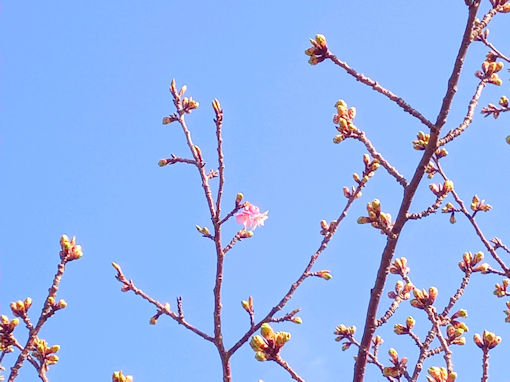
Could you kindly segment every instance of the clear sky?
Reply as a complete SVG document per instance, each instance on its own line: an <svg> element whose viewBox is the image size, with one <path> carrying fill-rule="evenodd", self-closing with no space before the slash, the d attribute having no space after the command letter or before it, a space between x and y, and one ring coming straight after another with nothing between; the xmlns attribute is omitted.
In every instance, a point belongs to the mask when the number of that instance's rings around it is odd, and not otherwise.
<svg viewBox="0 0 510 382"><path fill-rule="evenodd" d="M155 309L131 294L122 294L110 263L115 260L144 291L175 306L175 297L182 296L187 320L211 334L215 260L212 244L197 233L194 224L211 227L197 173L191 166L157 167L159 158L186 154L185 140L177 126L161 126L161 117L174 112L168 89L171 79L188 86L188 93L201 104L187 119L194 138L209 162L216 163L212 100L218 97L224 110L224 150L226 157L225 205L239 192L269 214L265 227L257 228L254 238L240 243L227 255L223 301L225 341L231 346L250 325L239 301L254 296L256 318L266 314L301 273L321 241L319 221L336 219L345 202L341 187L353 185L352 172L361 172L364 149L357 141L332 144L334 104L341 97L359 110L354 123L366 132L378 150L409 179L420 157L410 143L425 126L327 61L313 68L303 53L315 33L324 33L334 54L399 95L432 121L437 115L468 14L463 1L269 1L178 2L174 1L90 1L84 2L1 2L0 23L0 312L11 316L8 303L29 296L33 297L32 317L38 314L58 262L60 234L76 235L85 257L69 265L58 296L67 300L69 306L51 319L40 334L51 344L61 344L60 362L49 371L50 381L105 381L118 369L134 376L136 381L220 381L222 371L215 348L165 317L154 327L147 324ZM284 312L300 307L303 325L283 324L275 328L293 333L281 355L308 381L350 381L355 349L342 352L332 333L338 323L363 327L367 303L385 238L372 228L355 224L368 202L379 197L384 210L396 216L402 189L380 170L353 208L315 269L330 269L333 280L308 279ZM495 208L478 219L486 235L509 241L508 216L508 116L484 119L477 110L474 122L464 136L450 145L443 166L466 202L476 193ZM463 252L484 250L470 226L461 216L453 227L444 214L407 225L396 253L409 259L412 281L421 288L437 285L440 305L445 304L463 277L456 265ZM509 325L504 323L504 301L491 294L498 277L477 275L459 308L468 308L468 346L456 349L453 360L461 381L476 380L481 374L481 352L471 341L472 335L486 328L503 337L503 342L491 355L493 381L508 377ZM275 364L257 362L247 344L232 359L234 381L287 381L290 376ZM461 122L478 80L474 76L488 51L480 42L471 47L447 129ZM380 360L388 364L387 350L391 345L412 361L417 353L409 339L393 336L391 328L412 312L422 337L428 328L423 311L404 309L381 332L385 340ZM504 52L510 52L510 15L500 15L490 27L490 39ZM502 94L510 95L507 70L501 87L487 86L480 104L496 103ZM434 200L425 181L411 209L422 210ZM19 382L37 380L31 364L23 367ZM369 367L369 381L383 380L376 369ZM238 228L233 221L225 230L225 238ZM441 357L425 364L443 366ZM23 327L18 329L20 341L24 339Z"/></svg>

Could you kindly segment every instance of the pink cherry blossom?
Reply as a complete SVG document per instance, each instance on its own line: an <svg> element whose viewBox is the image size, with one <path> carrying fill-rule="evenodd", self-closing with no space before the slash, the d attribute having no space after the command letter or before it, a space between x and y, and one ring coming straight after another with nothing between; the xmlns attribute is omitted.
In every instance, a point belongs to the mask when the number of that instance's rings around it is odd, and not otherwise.
<svg viewBox="0 0 510 382"><path fill-rule="evenodd" d="M256 227L264 225L264 221L268 218L268 211L260 214L260 208L248 202L245 202L242 208L236 215L236 223L244 225L245 229L248 228L253 230L257 228Z"/></svg>

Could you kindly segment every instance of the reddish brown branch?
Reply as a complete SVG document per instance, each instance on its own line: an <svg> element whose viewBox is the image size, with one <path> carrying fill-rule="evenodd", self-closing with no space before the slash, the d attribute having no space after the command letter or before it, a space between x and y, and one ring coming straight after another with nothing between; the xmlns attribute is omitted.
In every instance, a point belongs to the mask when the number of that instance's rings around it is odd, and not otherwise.
<svg viewBox="0 0 510 382"><path fill-rule="evenodd" d="M33 348L39 332L46 321L54 314L55 310L53 306L54 300L59 287L60 282L65 270L65 266L68 259L62 258L57 268L57 271L53 279L51 287L49 288L49 292L44 303L41 313L36 325L30 329L27 341L11 370L10 374L8 378L8 382L13 382L19 374L19 370L22 366L25 360L29 357L29 353ZM43 368L39 367L38 372Z"/></svg>
<svg viewBox="0 0 510 382"><path fill-rule="evenodd" d="M440 324L435 316L435 312L429 310L427 311L429 319L432 323L434 327L438 339L441 345L441 348L444 353L444 358L447 368L448 373L453 373L453 364L451 358L452 353L450 349L446 340L442 334L440 328Z"/></svg>
<svg viewBox="0 0 510 382"><path fill-rule="evenodd" d="M439 134L446 121L457 87L466 53L471 41L471 33L474 25L479 3L473 3L469 9L469 14L464 33L447 89L436 123L432 125L428 120L423 121L431 130L429 142L411 181L404 191L404 195L399 212L392 230L392 234L388 236L387 242L383 252L375 284L371 291L370 299L365 322L363 335L354 369L354 382L362 382L364 378L369 348L376 328L376 314L389 269L400 233L407 220L407 216L411 202L425 172L426 166L437 148Z"/></svg>
<svg viewBox="0 0 510 382"><path fill-rule="evenodd" d="M474 215L469 212L464 203L455 190L452 190L452 194L455 200L459 206L461 211L464 215L470 222L474 229L477 235L486 248L491 254L492 256L498 263L506 275L510 275L510 270L504 262L499 256L496 251L496 250L486 238L477 223L475 219ZM446 175L438 162L437 164L438 171L442 177L446 179Z"/></svg>
<svg viewBox="0 0 510 382"><path fill-rule="evenodd" d="M272 360L274 361L288 372L294 380L301 382L305 382L290 366L287 362L283 360L279 354L277 354L275 358Z"/></svg>
<svg viewBox="0 0 510 382"><path fill-rule="evenodd" d="M182 299L178 298L178 313L173 312L170 308L169 304L163 304L145 293L144 291L136 287L133 281L126 278L119 264L113 263L113 266L117 272L116 279L123 284L122 291L126 292L126 291L130 290L156 307L158 313L167 315L177 322L196 334L208 341L213 342L213 338L195 327L184 319L184 315L182 309Z"/></svg>
<svg viewBox="0 0 510 382"><path fill-rule="evenodd" d="M467 113L462 123L456 128L449 131L439 142L439 146L442 146L451 141L455 138L459 136L462 132L466 130L469 125L471 124L478 101L486 84L486 79L480 81L469 103Z"/></svg>
<svg viewBox="0 0 510 382"><path fill-rule="evenodd" d="M425 125L431 129L435 126L420 113L404 101L404 100L382 86L377 82L351 68L347 63L342 61L338 59L335 55L328 51L324 57L330 59L332 62L341 67L358 81L370 87L374 90L382 94L394 102L399 106L406 112L410 114L419 120Z"/></svg>
<svg viewBox="0 0 510 382"><path fill-rule="evenodd" d="M216 127L217 148L218 162L219 185L218 186L216 202L216 219L219 220L220 218L221 202L224 184L225 180L224 171L225 168L224 157L222 149L222 131L223 115L223 111L220 107L219 101L215 100L213 102L213 106L216 116L214 120Z"/></svg>
<svg viewBox="0 0 510 382"><path fill-rule="evenodd" d="M436 199L435 203L427 208L426 210L416 213L414 213L408 214L408 219L417 220L415 219L420 219L429 215L436 212L441 205L444 199L447 195L448 194L442 194L444 195L439 195Z"/></svg>
<svg viewBox="0 0 510 382"><path fill-rule="evenodd" d="M179 157L174 155L175 154L171 154L171 158L161 159L158 163L160 167L177 163L184 163L193 165L197 166L199 164L194 160Z"/></svg>
<svg viewBox="0 0 510 382"><path fill-rule="evenodd" d="M365 133L361 130L360 134L352 137L362 142L365 146L373 158L379 161L380 165L385 168L387 172L395 178L399 184L401 184L404 188L407 187L408 183L404 176L399 173L397 169L390 164L381 154L377 152L375 148L372 144L370 140L367 138Z"/></svg>
<svg viewBox="0 0 510 382"><path fill-rule="evenodd" d="M495 54L503 60L504 60L510 63L510 58L506 56L497 49L493 44L488 41L486 37L482 34L479 35L479 40L492 50Z"/></svg>
<svg viewBox="0 0 510 382"><path fill-rule="evenodd" d="M483 350L482 369L482 375L481 382L487 382L489 377L489 349L485 348Z"/></svg>
<svg viewBox="0 0 510 382"><path fill-rule="evenodd" d="M236 203L236 204L233 210L230 211L224 218L220 220L219 224L221 225L223 224L236 214L242 207L244 205L241 203Z"/></svg>

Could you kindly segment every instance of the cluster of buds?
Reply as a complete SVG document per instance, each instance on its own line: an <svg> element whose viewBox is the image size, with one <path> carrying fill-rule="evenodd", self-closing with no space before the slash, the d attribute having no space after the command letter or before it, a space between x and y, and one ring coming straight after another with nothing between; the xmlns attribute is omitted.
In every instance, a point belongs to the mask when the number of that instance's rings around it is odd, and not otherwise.
<svg viewBox="0 0 510 382"><path fill-rule="evenodd" d="M328 53L328 48L325 36L321 34L317 34L314 39L310 39L311 45L313 46L305 50L305 54L310 57L308 63L312 65L315 65L325 60Z"/></svg>
<svg viewBox="0 0 510 382"><path fill-rule="evenodd" d="M421 131L419 131L417 135L417 139L412 142L415 150L425 150L430 138L430 135L425 133Z"/></svg>
<svg viewBox="0 0 510 382"><path fill-rule="evenodd" d="M430 367L428 370L429 375L427 376L426 377L428 382L453 382L455 381L457 377L457 373L455 372L448 372L446 368L442 367L437 367L433 366L435 367Z"/></svg>
<svg viewBox="0 0 510 382"><path fill-rule="evenodd" d="M496 119L498 118L501 112L505 112L510 111L509 102L508 98L505 96L501 96L498 104L502 107L499 107L491 103L490 103L486 106L482 108L481 112L486 118L487 116L491 115Z"/></svg>
<svg viewBox="0 0 510 382"><path fill-rule="evenodd" d="M456 221L455 214L458 210L454 207L452 203L448 202L442 209L442 213L450 213L450 218L449 220L451 224L454 224Z"/></svg>
<svg viewBox="0 0 510 382"><path fill-rule="evenodd" d="M502 61L496 62L497 56L492 53L488 53L485 61L481 64L482 71L478 71L474 74L478 78L487 81L487 82L498 86L502 84L502 80L497 73L502 69L504 65Z"/></svg>
<svg viewBox="0 0 510 382"><path fill-rule="evenodd" d="M421 151L425 150L429 142L430 138L430 134L425 133L421 131L419 131L417 135L417 139L412 142L413 144L413 148L416 150ZM437 159L439 159L448 155L448 151L444 148L440 147L440 148L436 149L435 153L434 153Z"/></svg>
<svg viewBox="0 0 510 382"><path fill-rule="evenodd" d="M250 315L254 314L253 300L252 296L249 296L248 300L242 300L241 302L242 306Z"/></svg>
<svg viewBox="0 0 510 382"><path fill-rule="evenodd" d="M431 179L438 171L438 170L435 165L432 161L429 161L425 168L425 173L426 173L428 178Z"/></svg>
<svg viewBox="0 0 510 382"><path fill-rule="evenodd" d="M253 336L250 342L250 345L255 352L255 358L259 361L274 360L278 358L280 351L284 344L290 340L291 335L287 332L274 332L270 325L267 322L261 325L261 335L257 335Z"/></svg>
<svg viewBox="0 0 510 382"><path fill-rule="evenodd" d="M400 379L400 378L406 371L406 365L408 360L406 356L400 359L398 357L398 353L394 348L390 348L388 352L390 356L390 360L393 366L389 367L383 367L383 375L386 377L391 377Z"/></svg>
<svg viewBox="0 0 510 382"><path fill-rule="evenodd" d="M388 213L381 212L381 207L379 199L374 199L373 201L367 204L367 208L368 216L363 216L358 218L357 223L360 224L365 224L370 223L373 227L381 230L381 233L385 233L388 234L392 228L391 215Z"/></svg>
<svg viewBox="0 0 510 382"><path fill-rule="evenodd" d="M239 239L240 240L253 237L255 232L247 230L244 228L237 233L237 235Z"/></svg>
<svg viewBox="0 0 510 382"><path fill-rule="evenodd" d="M51 308L53 312L57 311L58 310L63 309L67 307L67 302L63 299L58 300L60 301L56 301L54 296L49 296L47 300L48 304Z"/></svg>
<svg viewBox="0 0 510 382"><path fill-rule="evenodd" d="M508 287L510 284L510 279L506 278L504 279L503 279L501 284L496 283L495 285L495 289L493 293L495 295L500 298L506 296L510 296L510 292L508 291Z"/></svg>
<svg viewBox="0 0 510 382"><path fill-rule="evenodd" d="M66 262L76 260L82 257L83 255L81 246L76 244L76 238L74 237L70 240L68 236L64 234L60 240L61 249L60 254L61 259Z"/></svg>
<svg viewBox="0 0 510 382"><path fill-rule="evenodd" d="M184 97L182 100L182 107L184 112L187 113L191 113L191 111L197 108L198 108L199 104L198 102L194 100L190 97Z"/></svg>
<svg viewBox="0 0 510 382"><path fill-rule="evenodd" d="M445 197L448 193L452 191L454 187L453 181L446 179L442 185L434 184L434 183L429 185L429 188L436 197L440 198Z"/></svg>
<svg viewBox="0 0 510 382"><path fill-rule="evenodd" d="M443 147L436 149L436 150L434 154L438 159L442 158L448 155L448 151L444 148Z"/></svg>
<svg viewBox="0 0 510 382"><path fill-rule="evenodd" d="M486 330L485 329L482 336L478 335L480 334L475 334L473 338L474 341L476 345L480 348L484 350L488 350L493 348L498 345L501 341L501 337L497 336L493 333Z"/></svg>
<svg viewBox="0 0 510 382"><path fill-rule="evenodd" d="M399 298L402 300L408 300L410 297L410 292L414 290L415 288L413 284L409 282L404 284L405 283L401 280L400 280L395 283L394 291L392 291L388 292L388 297L392 299L396 299Z"/></svg>
<svg viewBox="0 0 510 382"><path fill-rule="evenodd" d="M438 289L435 287L430 287L428 292L424 289L420 290L416 288L413 291L414 296L415 298L410 301L411 305L416 308L421 309L425 309L434 303L436 298L438 294Z"/></svg>
<svg viewBox="0 0 510 382"><path fill-rule="evenodd" d="M121 372L123 371L117 371L113 373L112 378L112 382L133 382L133 377L131 376L126 376Z"/></svg>
<svg viewBox="0 0 510 382"><path fill-rule="evenodd" d="M464 252L462 260L458 264L459 268L464 272L470 271L471 272L477 272L486 273L490 266L486 263L478 264L483 260L484 256L483 252L479 251L473 255L471 252Z"/></svg>
<svg viewBox="0 0 510 382"><path fill-rule="evenodd" d="M13 314L16 317L26 318L27 316L28 309L31 307L32 303L32 298L28 297L23 301L19 300L10 304L10 307Z"/></svg>
<svg viewBox="0 0 510 382"><path fill-rule="evenodd" d="M406 321L405 325L399 324L394 325L394 332L398 335L408 334L412 329L415 325L416 321L415 320L412 316L408 316L406 320Z"/></svg>
<svg viewBox="0 0 510 382"><path fill-rule="evenodd" d="M353 123L356 113L356 109L353 107L348 108L347 103L343 100L338 100L335 104L335 108L337 109L337 113L336 113L333 118L334 125L339 124L336 128L340 134L336 135L333 139L333 142L337 144L344 140L344 139L352 136L353 134L359 131Z"/></svg>
<svg viewBox="0 0 510 382"><path fill-rule="evenodd" d="M42 339L36 338L34 344L34 349L32 352L32 356L40 361L42 368L47 371L50 365L56 364L60 358L55 354L59 351L60 347L59 345L54 345L49 348L46 341Z"/></svg>
<svg viewBox="0 0 510 382"><path fill-rule="evenodd" d="M198 232L199 232L204 236L208 237L210 236L210 232L208 228L206 227L202 227L198 225L195 225L196 228Z"/></svg>
<svg viewBox="0 0 510 382"><path fill-rule="evenodd" d="M353 337L355 333L356 329L356 327L354 326L348 327L343 324L342 324L338 326L337 326L334 332L336 336L335 341L339 342L343 340L347 340L342 344L342 350L344 351L348 349L353 343L354 339Z"/></svg>
<svg viewBox="0 0 510 382"><path fill-rule="evenodd" d="M7 316L1 314L0 319L0 352L8 353L13 351L12 345L16 344L16 340L12 333L16 327L19 323L19 319L15 318L10 321Z"/></svg>
<svg viewBox="0 0 510 382"><path fill-rule="evenodd" d="M470 206L471 210L475 212L481 211L485 211L483 212L489 211L493 207L489 204L485 203L485 200L480 200L477 195L474 195Z"/></svg>
<svg viewBox="0 0 510 382"><path fill-rule="evenodd" d="M375 175L375 171L380 167L380 162L376 159L372 160L368 154L363 154L364 169L361 178L357 173L353 173L353 178L355 182L359 185L363 186L367 183L369 179ZM348 187L343 187L343 193L346 198L351 198L354 194L356 199L362 196L361 191L356 192L356 187L352 186L350 190Z"/></svg>
<svg viewBox="0 0 510 382"><path fill-rule="evenodd" d="M321 220L320 225L321 229L320 234L324 236L328 234L328 233L332 233L336 228L338 226L338 222L335 220L334 220L329 223L328 224L326 220Z"/></svg>
<svg viewBox="0 0 510 382"><path fill-rule="evenodd" d="M505 315L506 313L505 322L510 322L510 301L508 301L507 300L506 305L508 309L504 311Z"/></svg>
<svg viewBox="0 0 510 382"><path fill-rule="evenodd" d="M410 271L410 269L407 265L407 258L403 257L394 260L391 264L389 270L389 272L393 274L397 274L403 277L404 278L407 276Z"/></svg>
<svg viewBox="0 0 510 382"><path fill-rule="evenodd" d="M223 119L223 111L221 107L220 103L218 99L214 99L212 102L212 106L214 111L215 111L216 117L214 120L215 123L221 123Z"/></svg>
<svg viewBox="0 0 510 382"><path fill-rule="evenodd" d="M377 335L373 338L372 342L375 349L376 349L383 344L384 341L383 340L381 336Z"/></svg>
<svg viewBox="0 0 510 382"><path fill-rule="evenodd" d="M461 336L468 331L467 325L461 321L453 320L450 325L448 325L446 333L447 333L447 343L450 345L464 345L466 342L466 338Z"/></svg>
<svg viewBox="0 0 510 382"><path fill-rule="evenodd" d="M190 97L186 97L182 98L187 89L186 85L182 86L179 92L176 87L175 79L172 79L170 87L170 91L173 97L174 103L177 108L179 112L187 113L191 113L192 109L193 110L199 107L199 103ZM179 118L177 114L173 114L173 115L163 118L163 124L167 124L178 120Z"/></svg>

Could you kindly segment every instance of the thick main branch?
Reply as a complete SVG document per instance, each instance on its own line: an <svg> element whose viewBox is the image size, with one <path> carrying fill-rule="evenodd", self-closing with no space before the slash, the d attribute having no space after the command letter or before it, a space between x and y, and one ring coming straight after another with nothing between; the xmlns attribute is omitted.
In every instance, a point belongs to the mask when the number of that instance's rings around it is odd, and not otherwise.
<svg viewBox="0 0 510 382"><path fill-rule="evenodd" d="M471 41L471 35L476 15L479 5L479 1L475 1L469 8L469 14L461 44L455 62L453 70L448 82L448 87L435 123L432 127L428 145L416 169L411 181L405 190L401 205L394 225L388 237L386 245L383 251L375 284L372 289L361 343L355 365L353 382L363 382L371 342L376 328L376 316L378 307L384 288L389 269L401 231L407 220L408 211L416 191L425 173L426 166L437 148L439 134L446 121L457 87L466 53Z"/></svg>

